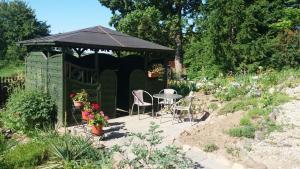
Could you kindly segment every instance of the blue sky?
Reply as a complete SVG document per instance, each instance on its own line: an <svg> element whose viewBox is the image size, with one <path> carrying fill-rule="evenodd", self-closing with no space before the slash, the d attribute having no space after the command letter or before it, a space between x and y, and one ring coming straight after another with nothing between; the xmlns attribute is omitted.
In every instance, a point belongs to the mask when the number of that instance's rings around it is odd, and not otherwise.
<svg viewBox="0 0 300 169"><path fill-rule="evenodd" d="M45 21L51 26L50 31L51 29L51 34L60 33L66 32L83 28L91 27L92 26L101 25L105 27L109 27L109 22L112 15L110 10L100 4L98 0L24 0L33 10L34 8L38 20Z"/></svg>

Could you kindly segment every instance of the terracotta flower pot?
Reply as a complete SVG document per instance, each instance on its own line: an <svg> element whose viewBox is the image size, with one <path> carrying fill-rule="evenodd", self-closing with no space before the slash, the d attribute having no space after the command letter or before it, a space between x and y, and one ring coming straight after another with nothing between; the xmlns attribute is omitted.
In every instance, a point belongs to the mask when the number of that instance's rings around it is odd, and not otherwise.
<svg viewBox="0 0 300 169"><path fill-rule="evenodd" d="M89 113L88 115L87 111L82 111L82 120L88 121L89 119Z"/></svg>
<svg viewBox="0 0 300 169"><path fill-rule="evenodd" d="M73 101L74 105L76 109L81 109L83 106L83 102L79 101Z"/></svg>
<svg viewBox="0 0 300 169"><path fill-rule="evenodd" d="M99 136L103 135L103 126L101 125L93 125L92 128L92 134Z"/></svg>
<svg viewBox="0 0 300 169"><path fill-rule="evenodd" d="M155 78L159 76L159 73L158 72L154 72L148 71L148 77L151 78Z"/></svg>

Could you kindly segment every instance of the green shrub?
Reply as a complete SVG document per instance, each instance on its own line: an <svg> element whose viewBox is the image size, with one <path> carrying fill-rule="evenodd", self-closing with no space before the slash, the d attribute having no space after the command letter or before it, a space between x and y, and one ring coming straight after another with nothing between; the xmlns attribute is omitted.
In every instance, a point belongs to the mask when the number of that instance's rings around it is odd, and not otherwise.
<svg viewBox="0 0 300 169"><path fill-rule="evenodd" d="M16 146L12 149L4 154L4 164L10 168L34 168L34 166L36 166L40 164L48 158L48 154L45 145L40 143L34 142L29 142L31 143L24 144L20 144Z"/></svg>
<svg viewBox="0 0 300 169"><path fill-rule="evenodd" d="M215 151L219 149L217 145L213 144L209 144L205 145L205 146L203 150L206 152L211 152Z"/></svg>
<svg viewBox="0 0 300 169"><path fill-rule="evenodd" d="M223 114L232 113L239 110L247 110L249 106L254 106L254 107L258 105L259 101L257 98L245 98L241 99L236 99L229 102L222 107L219 113L219 114Z"/></svg>
<svg viewBox="0 0 300 169"><path fill-rule="evenodd" d="M30 130L36 128L42 128L49 125L54 123L56 115L56 109L54 103L48 95L39 91L35 90L26 90L18 89L13 92L10 96L6 105L6 109L2 116L2 120L5 126L12 129L24 131Z"/></svg>
<svg viewBox="0 0 300 169"><path fill-rule="evenodd" d="M238 127L229 129L229 135L235 137L239 137L254 138L255 134L255 127L251 126L240 126L242 127Z"/></svg>
<svg viewBox="0 0 300 169"><path fill-rule="evenodd" d="M0 131L0 153L1 155L4 150L5 150L6 146L6 141L4 136Z"/></svg>
<svg viewBox="0 0 300 169"><path fill-rule="evenodd" d="M128 157L127 155L124 155L125 159L121 161L121 167L125 168L125 166L129 166L131 168L159 168L163 169L164 168L168 169L175 168L190 168L193 166L193 162L188 158L185 155L178 147L171 145L172 146L161 147L160 145L162 142L163 137L159 134L163 132L157 129L160 127L152 122L150 127L147 133L143 134L144 133L130 133L130 142L119 148L119 151L123 153L128 153L132 154L132 157Z"/></svg>
<svg viewBox="0 0 300 169"><path fill-rule="evenodd" d="M273 100L272 104L273 106L277 106L283 103L285 103L289 101L291 99L287 94L283 93L275 93L273 96Z"/></svg>
<svg viewBox="0 0 300 169"><path fill-rule="evenodd" d="M95 166L97 163L98 167L100 166L109 166L111 163L111 152L107 150L102 149L95 149L92 145L92 141L84 138L67 135L59 136L57 135L52 138L50 138L46 141L50 146L49 150L51 155L57 160L62 162L61 165L65 167L76 166L85 166L84 168L88 166Z"/></svg>
<svg viewBox="0 0 300 169"><path fill-rule="evenodd" d="M184 81L180 81L173 80L169 81L169 85L168 83L169 88L171 88L177 91L178 93L179 94L184 96L188 95L191 91L196 91L196 84L194 82Z"/></svg>
<svg viewBox="0 0 300 169"><path fill-rule="evenodd" d="M275 71L268 71L262 76L261 81L261 82L265 89L266 88L272 86L274 86L278 84L281 77L282 78L279 73Z"/></svg>
<svg viewBox="0 0 300 169"><path fill-rule="evenodd" d="M240 125L244 126L248 126L251 125L251 121L249 117L247 116L245 116L241 118L240 121Z"/></svg>
<svg viewBox="0 0 300 169"><path fill-rule="evenodd" d="M271 108L254 108L250 110L249 110L247 114L248 117L253 119L255 118L259 118L261 116L265 116L263 117L269 116L267 115L271 112Z"/></svg>

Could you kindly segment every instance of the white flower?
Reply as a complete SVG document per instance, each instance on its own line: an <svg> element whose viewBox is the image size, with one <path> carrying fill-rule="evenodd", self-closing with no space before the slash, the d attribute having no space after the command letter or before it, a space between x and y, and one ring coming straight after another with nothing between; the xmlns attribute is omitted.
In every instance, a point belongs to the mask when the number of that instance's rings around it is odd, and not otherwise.
<svg viewBox="0 0 300 169"><path fill-rule="evenodd" d="M259 76L253 76L252 79L254 80L258 80L259 78Z"/></svg>
<svg viewBox="0 0 300 169"><path fill-rule="evenodd" d="M231 85L236 88L238 88L242 85L240 83L236 82L232 82Z"/></svg>

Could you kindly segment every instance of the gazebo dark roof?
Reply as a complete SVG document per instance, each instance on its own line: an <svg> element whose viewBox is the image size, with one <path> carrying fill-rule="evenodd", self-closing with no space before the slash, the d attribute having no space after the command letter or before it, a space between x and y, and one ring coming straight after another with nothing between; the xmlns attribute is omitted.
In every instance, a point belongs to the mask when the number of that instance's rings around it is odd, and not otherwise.
<svg viewBox="0 0 300 169"><path fill-rule="evenodd" d="M157 44L144 40L134 37L118 32L111 29L100 26L92 27L75 31L64 33L28 40L18 42L19 44L28 46L43 45L58 46L65 47L88 48L92 49L113 50L136 51L146 51L169 52L174 52L174 50L170 48Z"/></svg>

